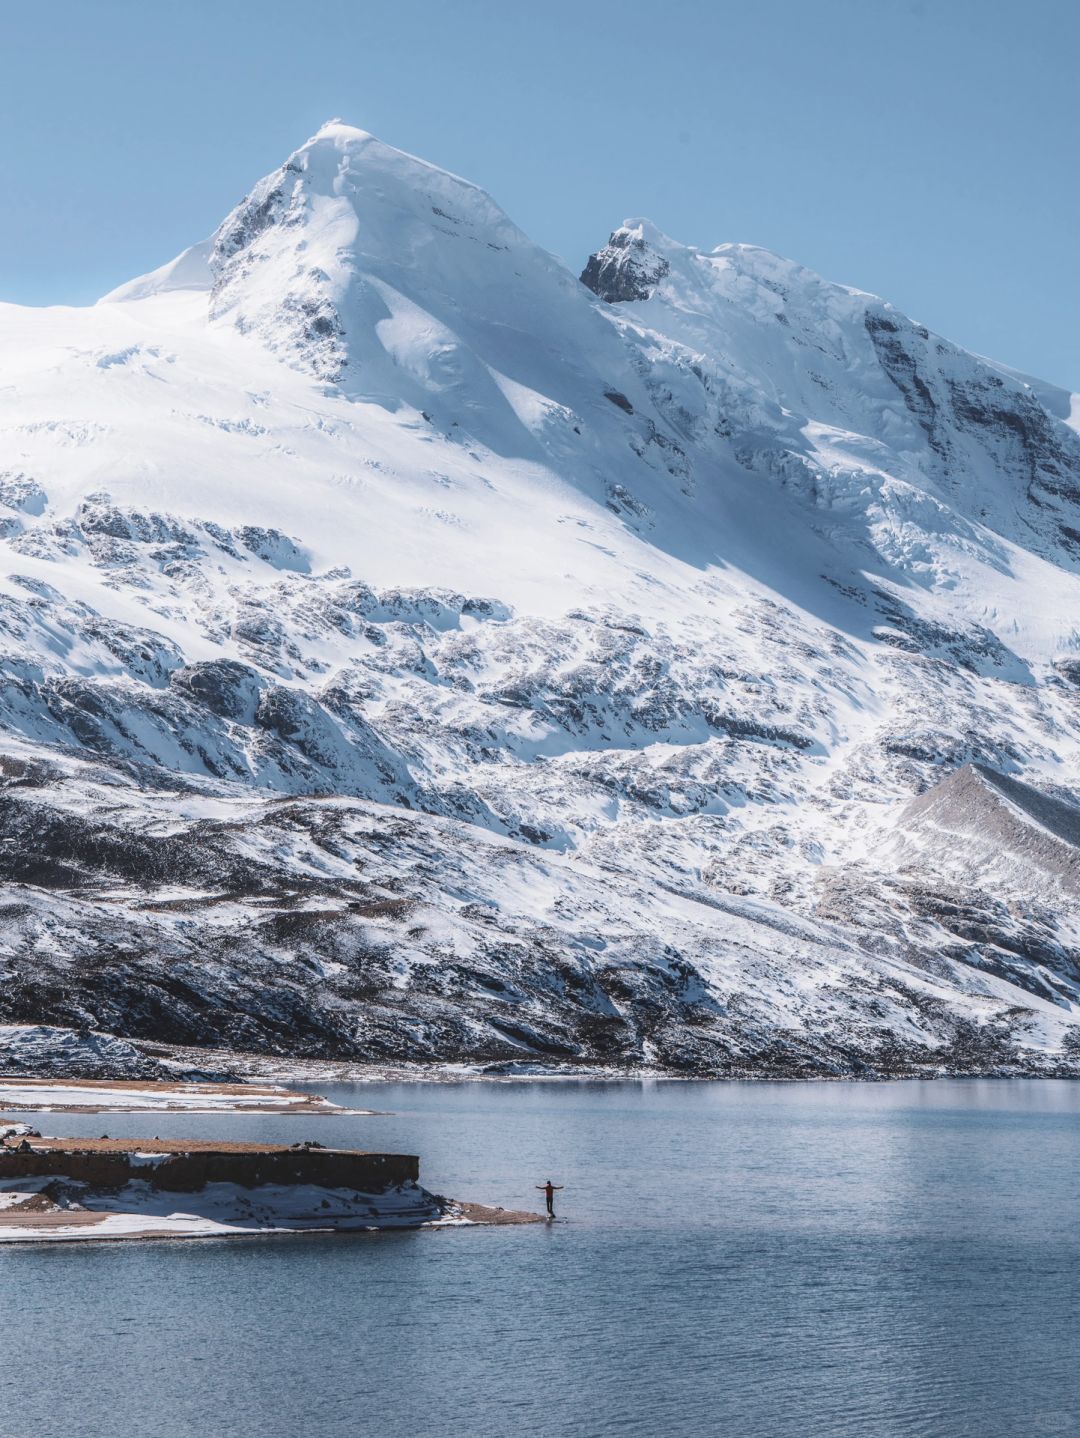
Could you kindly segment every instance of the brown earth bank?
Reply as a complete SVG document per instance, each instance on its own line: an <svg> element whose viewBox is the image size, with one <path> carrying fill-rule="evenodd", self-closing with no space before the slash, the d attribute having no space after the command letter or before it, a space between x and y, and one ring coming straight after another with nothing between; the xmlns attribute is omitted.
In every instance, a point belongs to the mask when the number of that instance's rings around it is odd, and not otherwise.
<svg viewBox="0 0 1080 1438"><path fill-rule="evenodd" d="M46 1211L11 1208L0 1213L0 1229L9 1228L43 1230L74 1227L90 1227L100 1225L109 1215L105 1212L76 1211L54 1208Z"/></svg>
<svg viewBox="0 0 1080 1438"><path fill-rule="evenodd" d="M290 1145L211 1139L111 1138L104 1135L99 1138L75 1137L32 1136L27 1140L34 1152L52 1151L120 1154L147 1153L174 1155L194 1153L245 1154L292 1154L313 1152L318 1155L343 1154L366 1157L372 1156L369 1151L330 1149L316 1142L306 1141ZM18 1151L23 1137L16 1135L0 1143L0 1166L3 1162L2 1150Z"/></svg>
<svg viewBox="0 0 1080 1438"><path fill-rule="evenodd" d="M0 1146L0 1179L55 1177L86 1184L97 1190L118 1189L133 1181L147 1182L152 1188L174 1192L197 1192L210 1183L232 1183L250 1189L262 1185L306 1185L379 1193L395 1185L419 1181L419 1160L417 1156L334 1149L305 1144L289 1146L199 1141L127 1140L18 1137ZM161 1155L157 1162L140 1162L139 1155Z"/></svg>
<svg viewBox="0 0 1080 1438"><path fill-rule="evenodd" d="M0 1213L0 1230L41 1231L43 1241L47 1241L49 1230L99 1227L111 1216L107 1210L92 1212L66 1209L36 1210L10 1209ZM472 1225L484 1227L540 1224L546 1221L542 1215L526 1211L506 1210L479 1204L451 1201L444 1210L448 1218L466 1218ZM125 1242L152 1239L200 1238L211 1235L183 1233L165 1227L128 1234L110 1235L106 1241ZM229 1232L212 1235L231 1238L285 1236L280 1232L265 1230L253 1230L249 1233ZM324 1236L332 1229L315 1230Z"/></svg>
<svg viewBox="0 0 1080 1438"><path fill-rule="evenodd" d="M529 1211L511 1210L474 1203L450 1201L448 1212L453 1216L460 1216L474 1223L490 1226L542 1223L546 1221L543 1215Z"/></svg>

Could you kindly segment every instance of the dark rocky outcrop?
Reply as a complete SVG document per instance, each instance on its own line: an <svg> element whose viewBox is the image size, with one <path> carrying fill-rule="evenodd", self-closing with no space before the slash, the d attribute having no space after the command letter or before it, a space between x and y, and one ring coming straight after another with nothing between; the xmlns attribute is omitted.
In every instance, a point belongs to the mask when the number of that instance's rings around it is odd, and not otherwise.
<svg viewBox="0 0 1080 1438"><path fill-rule="evenodd" d="M582 283L604 301L614 303L648 299L657 285L670 270L669 261L651 249L643 234L638 230L621 227L612 233L606 246L590 256L580 277Z"/></svg>
<svg viewBox="0 0 1080 1438"><path fill-rule="evenodd" d="M233 660L222 659L193 664L175 670L170 676L170 683L189 700L206 708L221 718L244 724L254 723L261 684L259 675L248 666Z"/></svg>
<svg viewBox="0 0 1080 1438"><path fill-rule="evenodd" d="M0 1147L0 1179L53 1177L86 1184L99 1192L117 1191L134 1181L147 1182L151 1188L167 1192L195 1193L214 1183L228 1183L251 1189L264 1185L306 1185L376 1194L401 1184L417 1182L420 1162L417 1156L306 1147L296 1149L254 1145L225 1146L217 1150L211 1144L193 1145L186 1151L179 1145L170 1145L157 1162L132 1162L132 1148L151 1153L166 1147L152 1141L132 1143L127 1151L122 1144L78 1147L77 1143L52 1146L48 1140L25 1148Z"/></svg>

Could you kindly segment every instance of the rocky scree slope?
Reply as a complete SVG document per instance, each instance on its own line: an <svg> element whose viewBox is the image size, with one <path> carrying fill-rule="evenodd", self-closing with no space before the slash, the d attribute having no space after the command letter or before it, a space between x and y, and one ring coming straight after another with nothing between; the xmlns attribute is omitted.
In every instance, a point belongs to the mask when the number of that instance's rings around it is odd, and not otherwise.
<svg viewBox="0 0 1080 1438"><path fill-rule="evenodd" d="M879 301L746 245L701 252L628 220L575 276L539 249L476 187L335 121L258 185L209 240L85 310L0 308L0 1020L124 1038L290 1055L508 1065L641 1066L696 1073L1073 1072L1080 1068L1076 867L1080 697L1080 438L1074 397L962 351Z"/></svg>

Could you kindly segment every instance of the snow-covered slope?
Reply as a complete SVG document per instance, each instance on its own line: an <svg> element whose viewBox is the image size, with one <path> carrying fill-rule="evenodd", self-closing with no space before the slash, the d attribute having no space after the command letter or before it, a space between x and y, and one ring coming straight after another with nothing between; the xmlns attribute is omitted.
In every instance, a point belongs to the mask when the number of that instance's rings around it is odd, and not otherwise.
<svg viewBox="0 0 1080 1438"><path fill-rule="evenodd" d="M87 309L0 309L0 816L2 1017L161 1040L335 1055L638 1063L712 1071L794 1072L919 1067L1067 1069L1075 1063L1078 916L1072 859L1018 837L1051 800L1058 817L1080 799L1080 439L1076 398L962 351L879 301L747 245L700 252L628 220L575 276L526 238L483 191L335 121L257 186L209 239ZM979 842L982 785L995 816ZM1005 772L1036 796L1019 808ZM917 798L946 780L940 805Z"/></svg>

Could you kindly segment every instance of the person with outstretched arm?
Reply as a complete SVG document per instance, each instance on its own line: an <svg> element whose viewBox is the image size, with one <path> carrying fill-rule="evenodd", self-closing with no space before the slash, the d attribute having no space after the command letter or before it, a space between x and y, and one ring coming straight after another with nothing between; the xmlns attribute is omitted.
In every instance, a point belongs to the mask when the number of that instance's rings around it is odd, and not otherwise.
<svg viewBox="0 0 1080 1438"><path fill-rule="evenodd" d="M545 1193L547 1214L554 1218L553 1199L554 1192L562 1189L565 1185L555 1185L549 1180L544 1184L534 1186L538 1189L542 1189Z"/></svg>

